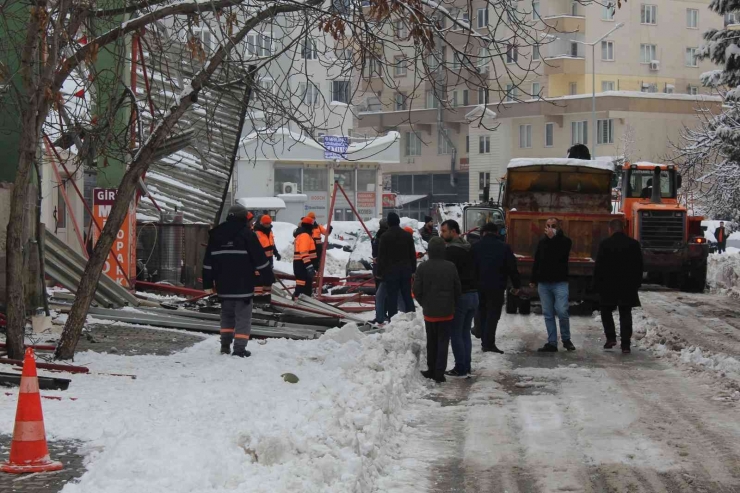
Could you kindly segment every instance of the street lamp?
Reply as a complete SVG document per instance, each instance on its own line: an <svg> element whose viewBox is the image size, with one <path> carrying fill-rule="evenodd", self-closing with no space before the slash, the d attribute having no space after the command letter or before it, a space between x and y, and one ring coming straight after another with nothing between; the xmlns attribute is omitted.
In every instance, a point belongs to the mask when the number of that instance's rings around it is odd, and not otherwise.
<svg viewBox="0 0 740 493"><path fill-rule="evenodd" d="M574 40L576 43L592 47L592 116L593 134L594 143L592 147L593 150L592 157L595 157L597 138L596 104L595 95L595 46L608 37L613 33L624 26L624 22L620 22L611 30L595 41L589 43L587 42Z"/></svg>

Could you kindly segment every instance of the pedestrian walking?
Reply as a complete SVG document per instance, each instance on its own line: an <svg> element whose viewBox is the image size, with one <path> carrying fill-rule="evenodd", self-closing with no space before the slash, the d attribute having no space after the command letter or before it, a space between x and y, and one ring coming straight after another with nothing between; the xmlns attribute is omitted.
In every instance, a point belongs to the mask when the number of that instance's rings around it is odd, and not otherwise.
<svg viewBox="0 0 740 493"><path fill-rule="evenodd" d="M505 224L501 219L497 219L490 223L486 223L481 229L481 239L472 248L474 266L477 273L476 283L478 291L479 302L478 313L479 313L482 351L503 354L496 344L496 334L504 303L507 284L510 280L513 287L514 293L518 294L521 284L516 259L510 246L503 241L500 232L504 230Z"/></svg>
<svg viewBox="0 0 740 493"><path fill-rule="evenodd" d="M719 227L715 229L714 235L717 243L717 250L719 254L725 253L726 249L727 235L726 230L724 226L724 222L720 221Z"/></svg>
<svg viewBox="0 0 740 493"><path fill-rule="evenodd" d="M316 274L316 266L317 258L316 245L313 239L312 235L314 220L307 216L302 219L301 224L296 231L294 246L293 269L296 280L296 285L294 295L296 298L302 294L311 297L312 293L313 280Z"/></svg>
<svg viewBox="0 0 740 493"><path fill-rule="evenodd" d="M411 279L416 269L416 252L413 237L400 227L400 218L396 213L390 212L387 217L388 229L382 236L380 240L378 256L378 276L386 285L386 299L388 315L391 319L398 311L398 295L400 291L405 307L406 313L415 311L413 299L411 295Z"/></svg>
<svg viewBox="0 0 740 493"><path fill-rule="evenodd" d="M441 238L435 237L430 240L428 247L429 260L422 263L416 273L413 287L414 295L422 308L424 317L427 340L427 370L422 372L423 376L434 380L439 383L446 381L445 375L450 337L456 306L461 295L461 285L457 270L453 263L445 260L446 254L445 241Z"/></svg>
<svg viewBox="0 0 740 493"><path fill-rule="evenodd" d="M472 345L471 332L473 320L478 307L477 274L471 245L460 236L461 232L459 224L454 220L447 220L441 223L440 234L446 243L445 258L455 265L461 285L461 297L456 305L452 328L450 335L450 341L455 361L455 366L444 374L453 377L468 377L471 373Z"/></svg>
<svg viewBox="0 0 740 493"><path fill-rule="evenodd" d="M281 257L275 243L274 235L272 231L272 218L268 215L263 215L254 227L255 233L263 249L266 256L270 262L271 270L274 266L274 259L281 260ZM258 276L257 283L255 287L255 302L269 304L271 300L272 283L269 284L262 282L258 272L254 273Z"/></svg>
<svg viewBox="0 0 740 493"><path fill-rule="evenodd" d="M324 247L325 240L329 241L328 240L328 235L332 233L333 227L330 226L328 229L320 224L316 221L316 216L314 212L309 212L306 216L314 220L311 235L315 243L316 250L318 262L320 261ZM318 266L315 267L318 269Z"/></svg>
<svg viewBox="0 0 740 493"><path fill-rule="evenodd" d="M614 219L609 224L609 237L601 242L596 259L594 275L594 289L599 295L601 317L607 341L603 349L610 349L616 346L616 333L615 324L612 313L615 309L619 311L621 347L623 353L630 353L632 330L632 308L641 306L638 291L642 283L643 273L643 257L640 243L626 235L623 231L623 222L619 219Z"/></svg>
<svg viewBox="0 0 740 493"><path fill-rule="evenodd" d="M538 352L557 352L557 326L555 318L556 314L560 324L560 333L563 347L569 351L576 349L571 340L568 306L569 296L568 271L568 263L572 242L562 231L559 220L553 217L546 220L545 235L539 242L536 250L530 283L530 287L536 287L540 298L548 336L548 341Z"/></svg>
<svg viewBox="0 0 740 493"><path fill-rule="evenodd" d="M430 216L425 216L424 221L424 226L419 230L419 234L425 242L429 242L432 237L439 236L433 225L433 218Z"/></svg>
<svg viewBox="0 0 740 493"><path fill-rule="evenodd" d="M229 209L226 221L210 231L202 271L204 289L208 293L216 293L221 303L220 332L222 354L230 354L233 341L233 356L246 357L252 355L246 348L250 337L254 289L257 282L257 271L262 282L271 284L274 280L271 266L257 237L251 229L247 220L247 209L237 203Z"/></svg>

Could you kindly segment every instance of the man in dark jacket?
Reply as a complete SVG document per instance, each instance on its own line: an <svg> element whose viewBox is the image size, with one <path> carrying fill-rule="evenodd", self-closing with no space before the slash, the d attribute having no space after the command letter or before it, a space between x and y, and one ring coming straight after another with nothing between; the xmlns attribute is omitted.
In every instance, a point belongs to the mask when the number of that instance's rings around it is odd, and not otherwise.
<svg viewBox="0 0 740 493"><path fill-rule="evenodd" d="M221 354L231 353L231 343L234 342L233 356L247 357L251 354L246 348L251 332L252 302L256 281L255 270L264 283L272 284L274 278L271 265L257 237L250 227L247 218L247 209L236 203L229 210L226 221L209 232L209 239L204 259L202 272L204 289L209 293L216 292L221 302Z"/></svg>
<svg viewBox="0 0 740 493"><path fill-rule="evenodd" d="M547 218L545 229L545 236L540 240L535 255L530 286L537 287L541 302L548 335L548 341L538 352L557 352L557 327L555 319L556 313L560 323L561 339L564 347L569 351L576 350L571 341L568 307L569 293L568 275L568 261L572 244L571 240L563 234L558 218Z"/></svg>
<svg viewBox="0 0 740 493"><path fill-rule="evenodd" d="M503 222L499 219L491 223L485 224L481 229L482 238L472 248L474 262L477 273L477 284L480 302L479 309L482 337L482 352L489 352L504 353L496 345L496 336L497 326L500 319L505 298L505 291L510 279L514 290L517 294L520 287L520 278L515 257L509 245L503 242L499 234L503 226Z"/></svg>
<svg viewBox="0 0 740 493"><path fill-rule="evenodd" d="M390 212L387 217L388 229L382 236L380 240L378 255L378 276L386 285L386 299L388 314L391 319L398 311L398 298L399 290L407 311L415 311L414 302L411 296L411 276L416 270L416 251L412 235L400 228L400 218L396 213Z"/></svg>
<svg viewBox="0 0 740 493"><path fill-rule="evenodd" d="M618 307L620 322L621 349L623 353L630 353L630 344L632 333L632 321L631 308L641 306L638 291L641 285L643 276L643 257L640 243L624 234L622 220L617 219L610 221L609 228L610 237L601 242L596 259L594 275L594 289L600 296L600 306L602 322L607 341L603 349L612 349L616 344L616 331L612 312Z"/></svg>
<svg viewBox="0 0 740 493"><path fill-rule="evenodd" d="M386 286L378 276L378 260L380 239L384 233L388 230L388 226L386 218L379 221L379 228L371 243L373 264L373 274L376 287L375 304L376 316L373 323L381 324L385 323L386 309L386 295L387 293Z"/></svg>
<svg viewBox="0 0 740 493"><path fill-rule="evenodd" d="M446 252L444 239L435 237L430 240L428 247L429 260L421 264L416 274L413 287L414 294L423 309L427 339L427 371L423 371L422 375L439 383L444 382L448 351L449 335L453 321L455 310L461 294L461 284L455 265L445 259Z"/></svg>
<svg viewBox="0 0 740 493"><path fill-rule="evenodd" d="M419 231L420 235L424 241L429 242L432 237L439 236L433 225L433 218L430 216L425 216L424 220L425 224Z"/></svg>
<svg viewBox="0 0 740 493"><path fill-rule="evenodd" d="M478 305L477 276L471 245L461 238L459 224L454 220L447 220L441 224L441 236L447 244L446 252L446 259L456 266L461 285L462 293L456 307L450 339L451 345L455 360L455 367L444 374L453 377L465 377L470 375L472 349L471 332L472 324Z"/></svg>
<svg viewBox="0 0 740 493"><path fill-rule="evenodd" d="M723 253L726 249L727 235L724 225L724 223L722 220L719 227L715 229L714 235L717 243L717 250L719 254Z"/></svg>

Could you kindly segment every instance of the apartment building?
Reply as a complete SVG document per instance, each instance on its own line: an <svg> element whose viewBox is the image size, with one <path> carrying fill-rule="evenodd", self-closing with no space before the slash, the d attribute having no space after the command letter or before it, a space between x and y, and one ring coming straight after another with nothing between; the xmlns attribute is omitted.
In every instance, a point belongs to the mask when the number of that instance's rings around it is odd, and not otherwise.
<svg viewBox="0 0 740 493"><path fill-rule="evenodd" d="M401 135L401 164L384 166L384 186L412 201L403 211L419 217L431 201L480 200L485 185L496 183L503 175L509 158L563 156L572 144L585 143L595 156L621 156L658 162L670 153L670 143L678 140L682 127L696 124L696 112L719 109L720 99L705 93L700 83L700 74L713 66L695 59L704 31L728 21L708 10L708 1L652 0L622 3L622 8L562 0L547 2L537 0L512 2L512 10L501 14L483 2L473 1L470 12L463 2L453 14L469 22L476 29L494 29L501 19L516 16L527 24L530 34L518 33L522 46L513 45L487 60L472 58L489 87L456 77L461 67L457 50L471 52L460 46L446 46L438 58L446 61L443 91L429 83L420 97L411 68L393 71L397 90L371 94L383 104L364 107L355 124L360 132L399 131ZM596 123L592 117L592 90L595 94Z"/></svg>

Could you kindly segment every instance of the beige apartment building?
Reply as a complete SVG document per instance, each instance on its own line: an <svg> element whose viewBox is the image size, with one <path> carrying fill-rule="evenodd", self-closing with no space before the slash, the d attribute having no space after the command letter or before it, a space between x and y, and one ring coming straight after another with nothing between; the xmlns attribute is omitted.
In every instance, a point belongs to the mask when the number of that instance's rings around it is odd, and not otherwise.
<svg viewBox="0 0 740 493"><path fill-rule="evenodd" d="M564 156L572 144L585 143L595 157L626 156L634 160L660 161L670 153L670 144L678 140L682 127L696 124L696 112L718 110L721 100L706 93L700 83L700 74L712 68L710 63L696 61L695 54L702 43L702 33L727 21L708 9L708 0L691 1L655 0L622 3L621 9L564 0L515 2L513 12L495 13L486 3L474 0L469 13L464 2L451 14L470 23L474 29L490 29L501 24L498 16L516 15L534 28L527 40L485 60L472 54L467 63L457 51L472 53L464 36L460 36L461 47L447 46L425 63L444 61L435 89L428 80L420 89L414 71L422 67L402 66L403 54L387 50L385 56L396 61L391 81L375 82L376 74L364 73L366 92L354 98L359 110L355 127L358 133L383 133L394 129L401 133L401 163L384 166L385 190L398 193L403 212L417 218L425 214L433 201L479 201L486 183L494 190L510 158ZM489 83L489 89L463 75L471 61L480 79ZM592 91L595 87L596 126L592 118ZM455 45L454 34L446 38ZM599 39L616 28L610 37Z"/></svg>

